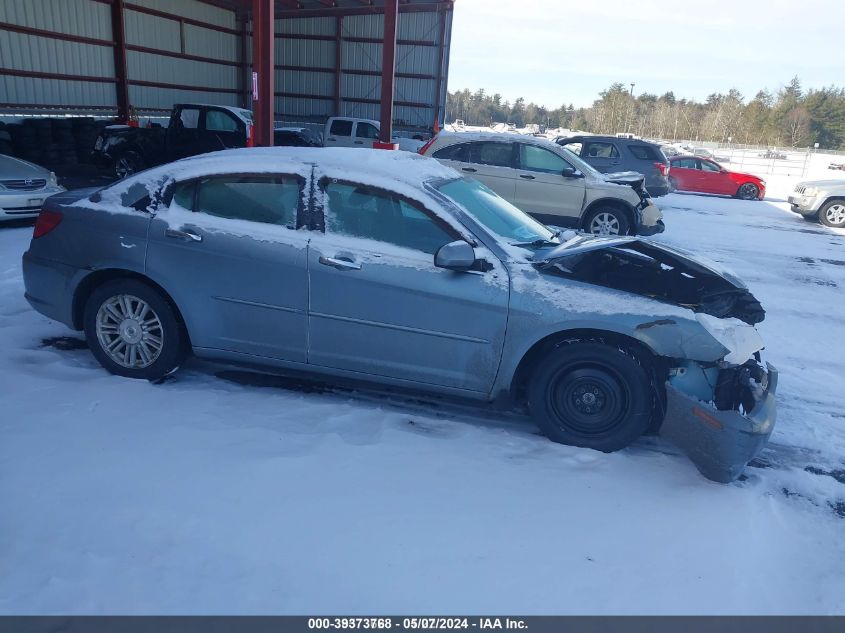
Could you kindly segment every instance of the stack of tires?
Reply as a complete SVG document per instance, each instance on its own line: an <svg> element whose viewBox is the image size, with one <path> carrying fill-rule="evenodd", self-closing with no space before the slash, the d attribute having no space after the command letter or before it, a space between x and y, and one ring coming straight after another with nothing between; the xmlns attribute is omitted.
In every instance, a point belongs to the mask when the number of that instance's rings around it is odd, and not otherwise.
<svg viewBox="0 0 845 633"><path fill-rule="evenodd" d="M72 165L91 162L91 153L98 135L107 122L101 122L89 117L78 117L72 118L52 117L50 118L24 118L21 124L5 124L5 130L10 138L11 145L3 150L1 133L0 136L0 153L8 153L23 159L43 166L52 167L59 165Z"/></svg>

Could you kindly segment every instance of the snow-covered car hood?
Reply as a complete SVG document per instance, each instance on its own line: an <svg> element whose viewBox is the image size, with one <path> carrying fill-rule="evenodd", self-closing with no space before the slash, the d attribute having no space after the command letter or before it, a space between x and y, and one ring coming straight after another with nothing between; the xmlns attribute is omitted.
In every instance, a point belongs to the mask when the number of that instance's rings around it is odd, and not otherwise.
<svg viewBox="0 0 845 633"><path fill-rule="evenodd" d="M629 185L630 186L635 187L644 181L644 175L638 172L630 171L626 171L624 172L617 172L605 174L603 176L606 181L617 184Z"/></svg>
<svg viewBox="0 0 845 633"><path fill-rule="evenodd" d="M586 282L629 292L687 308L695 312L723 318L733 317L752 325L761 322L765 316L765 311L743 282L732 272L717 263L662 244L631 236L604 237L579 234L556 247L538 250L535 254L532 263L541 270Z"/></svg>

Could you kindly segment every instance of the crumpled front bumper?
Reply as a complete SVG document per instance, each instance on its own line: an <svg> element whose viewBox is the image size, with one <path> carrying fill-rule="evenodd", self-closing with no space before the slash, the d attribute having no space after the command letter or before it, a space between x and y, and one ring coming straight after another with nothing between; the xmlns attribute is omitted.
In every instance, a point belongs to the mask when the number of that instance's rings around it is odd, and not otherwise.
<svg viewBox="0 0 845 633"><path fill-rule="evenodd" d="M776 420L776 409L775 394L777 386L778 372L772 365L767 363L766 370L768 381L762 392L754 397L755 403L750 412L744 414L736 410L719 410L679 390L670 384L666 383L667 401L667 411L660 433L682 448L703 475L709 479L723 483L731 482L741 475L745 467L759 452L769 439Z"/></svg>

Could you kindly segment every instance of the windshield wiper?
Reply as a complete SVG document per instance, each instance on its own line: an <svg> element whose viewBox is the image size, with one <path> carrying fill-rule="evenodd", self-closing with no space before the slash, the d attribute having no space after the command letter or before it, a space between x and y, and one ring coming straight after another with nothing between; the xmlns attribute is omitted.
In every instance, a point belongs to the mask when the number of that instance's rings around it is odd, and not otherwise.
<svg viewBox="0 0 845 633"><path fill-rule="evenodd" d="M553 236L553 238L549 239L538 239L531 242L517 243L512 243L509 245L519 247L524 247L539 248L545 246L558 246L559 242L551 241L557 236Z"/></svg>

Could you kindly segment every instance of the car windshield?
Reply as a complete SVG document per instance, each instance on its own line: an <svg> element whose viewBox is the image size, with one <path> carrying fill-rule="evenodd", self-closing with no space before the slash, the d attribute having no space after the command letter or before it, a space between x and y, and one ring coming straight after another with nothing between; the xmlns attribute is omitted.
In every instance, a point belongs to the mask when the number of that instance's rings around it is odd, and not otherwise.
<svg viewBox="0 0 845 633"><path fill-rule="evenodd" d="M550 242L556 243L556 234L499 196L490 189L479 182L474 180L456 179L435 186L438 191L463 208L477 221L491 232L512 244L538 248Z"/></svg>
<svg viewBox="0 0 845 633"><path fill-rule="evenodd" d="M582 173L589 174L600 179L604 176L593 167L584 161L577 155L569 149L565 147L561 147L567 152L566 160Z"/></svg>

